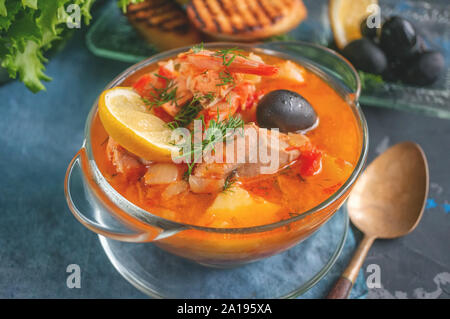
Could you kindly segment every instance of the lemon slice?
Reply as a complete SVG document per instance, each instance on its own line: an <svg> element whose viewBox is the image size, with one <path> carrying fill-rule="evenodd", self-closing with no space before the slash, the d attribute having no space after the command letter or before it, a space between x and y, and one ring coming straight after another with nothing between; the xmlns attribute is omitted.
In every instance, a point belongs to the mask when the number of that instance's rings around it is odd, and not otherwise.
<svg viewBox="0 0 450 319"><path fill-rule="evenodd" d="M334 35L335 41L339 49L343 49L347 44L362 37L360 27L362 20L368 17L372 12L368 12L369 5L378 4L378 0L330 0L329 5L329 11L331 27Z"/></svg>
<svg viewBox="0 0 450 319"><path fill-rule="evenodd" d="M172 161L172 151L175 156L178 154L178 148L172 144L172 130L167 126L165 122L148 110L141 98L132 88L124 87L116 87L105 91L100 95L98 110L99 116L106 131L116 142L132 153L147 160L154 161L163 161L167 162Z"/></svg>

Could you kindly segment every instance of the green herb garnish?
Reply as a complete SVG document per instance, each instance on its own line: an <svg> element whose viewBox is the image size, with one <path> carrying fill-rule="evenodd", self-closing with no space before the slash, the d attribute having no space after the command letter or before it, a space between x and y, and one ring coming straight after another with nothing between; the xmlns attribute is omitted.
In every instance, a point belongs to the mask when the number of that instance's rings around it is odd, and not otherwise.
<svg viewBox="0 0 450 319"><path fill-rule="evenodd" d="M236 56L240 56L246 58L245 56L239 53L240 52L244 51L243 50L235 47L234 48L224 49L219 50L213 54L215 55L213 56L218 56L222 58L223 62L223 65L227 67L233 62L236 57Z"/></svg>
<svg viewBox="0 0 450 319"><path fill-rule="evenodd" d="M189 177L198 159L206 152L210 151L214 151L215 145L219 142L223 142L230 136L238 129L244 130L244 122L241 118L235 117L229 117L223 120L219 120L219 114L216 120L214 119L209 122L208 130L212 130L209 132L214 132L217 130L222 134L220 139L214 134L204 134L204 137L201 142L190 141L191 145L190 151L182 154L178 157L183 159L187 162L188 168L187 172L185 174L185 178ZM206 126L203 115L199 118L203 123L203 127L207 127Z"/></svg>
<svg viewBox="0 0 450 319"><path fill-rule="evenodd" d="M223 192L232 192L233 190L231 189L232 187L237 181L236 175L233 173L229 175L228 175L226 179L225 180L224 185L222 191Z"/></svg>
<svg viewBox="0 0 450 319"><path fill-rule="evenodd" d="M204 46L203 42L200 43L195 45L191 48L194 53L198 53L204 50Z"/></svg>
<svg viewBox="0 0 450 319"><path fill-rule="evenodd" d="M191 101L178 112L174 117L174 121L168 123L169 127L173 129L180 127L184 127L188 125L192 122L192 120L196 118L199 112L201 111L202 107L198 99L194 97Z"/></svg>
<svg viewBox="0 0 450 319"><path fill-rule="evenodd" d="M212 101L215 97L215 95L212 91L202 96L198 95L193 97L193 99L178 112L174 117L174 121L167 123L170 129L175 129L179 127L185 127L189 125L197 116L202 109L201 102L208 101Z"/></svg>
<svg viewBox="0 0 450 319"><path fill-rule="evenodd" d="M155 74L155 76L159 77L166 80L167 85L163 88L157 88L152 85L153 91L149 92L153 99L150 100L142 97L143 102L151 109L154 107L159 107L167 103L175 103L177 106L177 100L179 99L176 95L177 91L177 87L174 80L168 78L159 74Z"/></svg>
<svg viewBox="0 0 450 319"><path fill-rule="evenodd" d="M206 101L210 102L214 100L216 96L214 92L208 92L208 93L202 96L202 100L205 101Z"/></svg>
<svg viewBox="0 0 450 319"><path fill-rule="evenodd" d="M378 87L382 85L383 85L384 81L382 77L382 76L364 72L359 70L358 69L358 74L360 78L361 82L362 89L366 90L370 90Z"/></svg>
<svg viewBox="0 0 450 319"><path fill-rule="evenodd" d="M219 73L219 77L221 81L220 83L216 84L216 86L234 85L235 84L235 80L232 74L228 71L220 71Z"/></svg>
<svg viewBox="0 0 450 319"><path fill-rule="evenodd" d="M212 119L209 123L209 129L217 129L221 132L224 139L230 134L227 135L227 130L233 130L233 134L235 130L239 129L243 130L244 128L244 121L239 117L231 116L223 120L219 120L219 115L217 115L217 119Z"/></svg>

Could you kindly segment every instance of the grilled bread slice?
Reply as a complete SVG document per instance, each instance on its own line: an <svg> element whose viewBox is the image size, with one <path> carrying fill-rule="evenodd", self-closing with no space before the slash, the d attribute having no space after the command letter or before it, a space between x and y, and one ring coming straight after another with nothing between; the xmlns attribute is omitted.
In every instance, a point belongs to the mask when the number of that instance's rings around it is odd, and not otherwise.
<svg viewBox="0 0 450 319"><path fill-rule="evenodd" d="M196 27L212 37L222 40L245 41L265 38L285 33L298 25L307 15L307 10L301 0L192 0L187 6L187 12L190 19Z"/></svg>
<svg viewBox="0 0 450 319"><path fill-rule="evenodd" d="M201 34L191 24L185 13L177 2L173 0L146 0L146 1L128 6L126 15L130 22L142 35L147 41L153 44L160 50L165 50L190 45L201 42Z"/></svg>

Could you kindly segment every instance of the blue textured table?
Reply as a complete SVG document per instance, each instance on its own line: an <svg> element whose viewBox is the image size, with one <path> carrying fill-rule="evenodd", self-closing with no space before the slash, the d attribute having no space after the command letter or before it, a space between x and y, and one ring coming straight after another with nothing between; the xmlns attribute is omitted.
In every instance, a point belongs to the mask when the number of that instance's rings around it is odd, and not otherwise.
<svg viewBox="0 0 450 319"><path fill-rule="evenodd" d="M85 118L95 98L112 78L126 68L128 64L96 58L88 52L84 44L84 31L78 31L62 52L53 57L48 65L47 72L54 80L47 84L47 91L32 95L20 82L11 82L0 87L0 139L2 148L0 159L0 298L136 298L145 297L117 273L104 254L96 236L86 229L73 218L66 205L63 190L63 178L68 163L82 142ZM450 185L448 173L450 122L431 118L383 109L365 108L365 113L368 119L371 136L370 160L390 144L405 140L414 140L422 145L430 160L431 184L430 200L422 222L414 233L402 239L376 242L364 266L371 264L380 265L382 288L369 290L369 297L448 297L450 258L448 242ZM355 246L354 232L350 232L344 251L336 264L325 278L302 297L319 298L324 296L345 266ZM82 273L82 289L69 289L66 285L67 274L66 266L73 263L80 265ZM358 298L367 295L362 270L352 296Z"/></svg>

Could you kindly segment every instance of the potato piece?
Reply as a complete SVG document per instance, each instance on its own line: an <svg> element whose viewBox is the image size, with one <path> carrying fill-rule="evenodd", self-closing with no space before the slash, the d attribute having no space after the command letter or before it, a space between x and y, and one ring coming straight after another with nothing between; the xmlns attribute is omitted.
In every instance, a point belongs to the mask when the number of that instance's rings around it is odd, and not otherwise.
<svg viewBox="0 0 450 319"><path fill-rule="evenodd" d="M280 78L284 78L287 79L301 83L305 83L305 75L306 73L304 69L295 63L292 62L288 60L289 61L287 61L280 65L280 69L278 75L276 75Z"/></svg>
<svg viewBox="0 0 450 319"><path fill-rule="evenodd" d="M322 169L330 179L339 181L343 184L350 176L353 170L353 165L345 160L334 157L324 153L322 160Z"/></svg>
<svg viewBox="0 0 450 319"><path fill-rule="evenodd" d="M242 227L247 227L266 224L278 221L280 219L277 213L280 209L280 206L267 201L260 197L250 195L247 191L236 186L229 189L225 192L220 193L201 219L200 224L212 227L221 227L225 228Z"/></svg>

